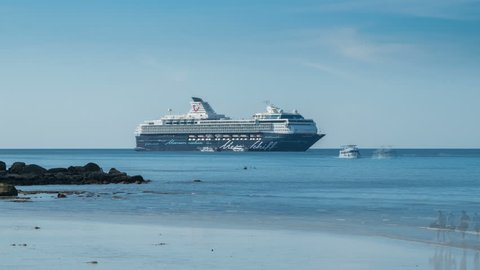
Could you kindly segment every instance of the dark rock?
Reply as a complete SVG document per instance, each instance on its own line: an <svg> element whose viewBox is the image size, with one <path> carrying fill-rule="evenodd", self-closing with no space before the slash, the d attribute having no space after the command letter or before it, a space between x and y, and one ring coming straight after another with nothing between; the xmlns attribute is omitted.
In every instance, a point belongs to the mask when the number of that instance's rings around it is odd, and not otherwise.
<svg viewBox="0 0 480 270"><path fill-rule="evenodd" d="M123 173L115 168L111 168L108 173L108 175L115 175L126 174L124 173Z"/></svg>
<svg viewBox="0 0 480 270"><path fill-rule="evenodd" d="M138 175L137 175L130 177L129 182L130 183L138 183L136 184L144 183L145 181L142 176Z"/></svg>
<svg viewBox="0 0 480 270"><path fill-rule="evenodd" d="M21 174L23 170L26 165L24 162L14 162L10 168L9 167L8 173L13 174Z"/></svg>
<svg viewBox="0 0 480 270"><path fill-rule="evenodd" d="M114 168L110 169L108 173L105 173L96 163L89 163L84 166L71 166L67 168L60 168L46 169L34 164L26 165L22 162L15 162L8 171L0 172L0 183L15 185L73 185L96 184L124 183L128 184L135 183L141 184L150 182L139 175L135 176L130 176Z"/></svg>
<svg viewBox="0 0 480 270"><path fill-rule="evenodd" d="M84 171L91 172L101 172L103 171L100 166L94 163L91 162L89 163L84 166L83 165Z"/></svg>
<svg viewBox="0 0 480 270"><path fill-rule="evenodd" d="M48 171L44 168L38 165L34 164L30 164L25 166L22 171L22 174L26 174L41 175L47 172Z"/></svg>
<svg viewBox="0 0 480 270"><path fill-rule="evenodd" d="M85 172L85 170L83 166L69 166L71 167L67 167L69 168L67 169L69 173L73 173L78 174Z"/></svg>
<svg viewBox="0 0 480 270"><path fill-rule="evenodd" d="M14 185L9 184L1 183L0 184L0 196L18 196L18 192Z"/></svg>
<svg viewBox="0 0 480 270"><path fill-rule="evenodd" d="M128 181L129 179L130 178L126 175L120 174L122 175L118 175L110 179L112 180L109 180L113 183L124 183Z"/></svg>
<svg viewBox="0 0 480 270"><path fill-rule="evenodd" d="M74 175L69 175L63 179L67 180L65 181L63 181L67 184L84 184L84 176L81 174L72 174Z"/></svg>
<svg viewBox="0 0 480 270"><path fill-rule="evenodd" d="M0 182L7 184L14 185L29 185L34 184L34 181L32 181L33 176L31 175L8 174L7 174L3 175L0 175Z"/></svg>
<svg viewBox="0 0 480 270"><path fill-rule="evenodd" d="M203 182L203 181L199 179L196 179L192 181L195 182L200 183L198 182Z"/></svg>
<svg viewBox="0 0 480 270"><path fill-rule="evenodd" d="M108 177L109 179L109 175L106 174L102 172L90 172L85 175L85 178L91 180L103 181L107 180Z"/></svg>
<svg viewBox="0 0 480 270"><path fill-rule="evenodd" d="M65 198L68 196L66 194L62 193L58 193L57 196L57 198Z"/></svg>
<svg viewBox="0 0 480 270"><path fill-rule="evenodd" d="M62 172L57 172L59 173L56 173L52 175L54 179L60 180L60 181L68 177L70 177L70 176Z"/></svg>
<svg viewBox="0 0 480 270"><path fill-rule="evenodd" d="M6 163L2 161L0 161L0 173L2 171L6 171L7 170L6 165Z"/></svg>
<svg viewBox="0 0 480 270"><path fill-rule="evenodd" d="M51 168L53 169L49 169L48 168L47 173L57 174L55 173L67 173L68 171L68 169L64 168Z"/></svg>
<svg viewBox="0 0 480 270"><path fill-rule="evenodd" d="M39 230L41 228L37 226L34 227L35 230Z"/></svg>

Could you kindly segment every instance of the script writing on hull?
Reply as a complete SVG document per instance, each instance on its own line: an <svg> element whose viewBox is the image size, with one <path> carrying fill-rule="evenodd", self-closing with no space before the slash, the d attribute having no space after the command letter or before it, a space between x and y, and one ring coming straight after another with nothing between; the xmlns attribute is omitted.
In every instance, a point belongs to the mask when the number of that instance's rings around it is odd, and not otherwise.
<svg viewBox="0 0 480 270"><path fill-rule="evenodd" d="M272 150L277 144L277 142L270 142L266 143L261 141L256 141L256 142L247 148L250 150L256 150L265 151ZM241 144L237 144L236 142L232 141L227 141L226 143L219 147L219 149L224 150L233 150L240 147L241 147L245 146Z"/></svg>

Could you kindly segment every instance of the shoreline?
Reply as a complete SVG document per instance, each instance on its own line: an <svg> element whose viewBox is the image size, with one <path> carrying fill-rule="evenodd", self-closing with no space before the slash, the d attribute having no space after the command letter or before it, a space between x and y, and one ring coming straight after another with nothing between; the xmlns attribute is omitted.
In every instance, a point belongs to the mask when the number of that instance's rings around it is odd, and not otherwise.
<svg viewBox="0 0 480 270"><path fill-rule="evenodd" d="M4 198L4 207L11 203L11 207L6 207L4 213L0 213L0 219L8 219L17 216L35 217L39 216L38 207L43 208L42 203L51 202L55 204L56 208L42 210L41 214L48 216L50 220L85 220L97 222L126 225L152 225L187 228L192 227L208 229L256 230L261 231L291 231L311 233L322 233L355 236L376 237L395 240L454 248L462 248L474 251L480 251L480 234L473 231L466 231L466 239L461 239L462 231L440 230L424 226L389 224L364 224L356 223L351 220L298 216L280 215L270 215L252 214L232 212L228 213L182 212L134 212L130 209L122 210L120 204L115 211L99 208L94 203L101 203L100 198L105 197L118 203L128 203L127 193L115 191L82 191L78 189L63 189L58 191L41 190L29 191L19 191L23 196L16 197L28 199L15 201L10 198ZM77 202L83 202L91 206L74 213L66 209ZM58 192L68 194L67 199L60 199L56 196ZM29 207L22 207L26 202ZM443 233L444 240L440 239Z"/></svg>
<svg viewBox="0 0 480 270"><path fill-rule="evenodd" d="M72 213L64 211L50 211L41 215L38 220L43 220L42 216L47 215L49 221L86 221L94 223L111 224L129 226L149 226L172 227L183 229L193 228L223 230L243 230L289 232L313 234L328 234L349 237L362 237L384 239L388 240L450 248L456 248L480 252L480 235L473 231L466 231L466 238L462 240L460 231L443 231L448 239L444 240L439 239L439 232L433 228L408 226L397 227L395 232L386 230L386 226L368 230L363 226L342 225L313 219L284 216L249 216L246 222L247 216L227 215L206 215L202 213L180 213L176 214L166 213L155 214L116 212L107 213L103 211ZM34 223L39 212L26 210L22 212L23 219L29 219ZM0 213L0 220L16 218L20 213ZM6 210L11 212L11 208Z"/></svg>
<svg viewBox="0 0 480 270"><path fill-rule="evenodd" d="M0 265L7 266L11 269L23 269L34 266L29 264L40 260L42 265L36 265L34 269L86 269L93 266L88 262L97 262L96 267L103 269L113 269L117 267L125 269L134 269L140 267L144 269L158 269L162 267L169 269L290 269L301 265L303 269L316 269L320 266L325 269L430 269L430 262L440 250L462 257L462 252L473 253L459 249L378 237L321 232L291 230L243 229L202 227L186 224L182 226L170 226L162 224L147 224L136 221L129 223L110 222L103 220L81 220L73 215L69 219L63 218L19 216L11 214L1 214L0 225L0 252L5 255Z"/></svg>

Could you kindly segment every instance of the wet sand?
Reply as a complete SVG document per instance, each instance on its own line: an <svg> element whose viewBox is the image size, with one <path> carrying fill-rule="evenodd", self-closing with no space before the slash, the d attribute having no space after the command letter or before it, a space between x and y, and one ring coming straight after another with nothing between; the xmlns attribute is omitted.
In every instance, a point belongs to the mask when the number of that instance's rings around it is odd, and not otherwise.
<svg viewBox="0 0 480 270"><path fill-rule="evenodd" d="M238 229L191 226L187 223L180 226L145 224L132 222L124 223L103 222L101 218L97 220L83 220L79 217L66 218L50 217L15 217L15 215L2 214L0 218L0 269L7 269L192 269L478 269L479 265L477 252L455 248L370 236L358 236L309 231L289 230Z"/></svg>

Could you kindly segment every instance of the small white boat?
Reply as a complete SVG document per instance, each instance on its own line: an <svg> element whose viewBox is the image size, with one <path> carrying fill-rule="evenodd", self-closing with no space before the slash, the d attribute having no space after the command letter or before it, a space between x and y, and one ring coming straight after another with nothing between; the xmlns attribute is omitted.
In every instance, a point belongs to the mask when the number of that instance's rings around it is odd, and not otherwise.
<svg viewBox="0 0 480 270"><path fill-rule="evenodd" d="M360 153L356 145L346 145L340 150L339 154L339 158L344 158L353 159L358 158L360 157Z"/></svg>
<svg viewBox="0 0 480 270"><path fill-rule="evenodd" d="M381 148L374 151L372 157L372 158L377 159L387 159L392 158L394 157L394 153L391 147L381 147Z"/></svg>
<svg viewBox="0 0 480 270"><path fill-rule="evenodd" d="M243 146L236 146L232 148L232 151L237 152L245 152L246 150L247 149Z"/></svg>
<svg viewBox="0 0 480 270"><path fill-rule="evenodd" d="M201 152L215 152L215 149L211 147L203 147L198 150Z"/></svg>

